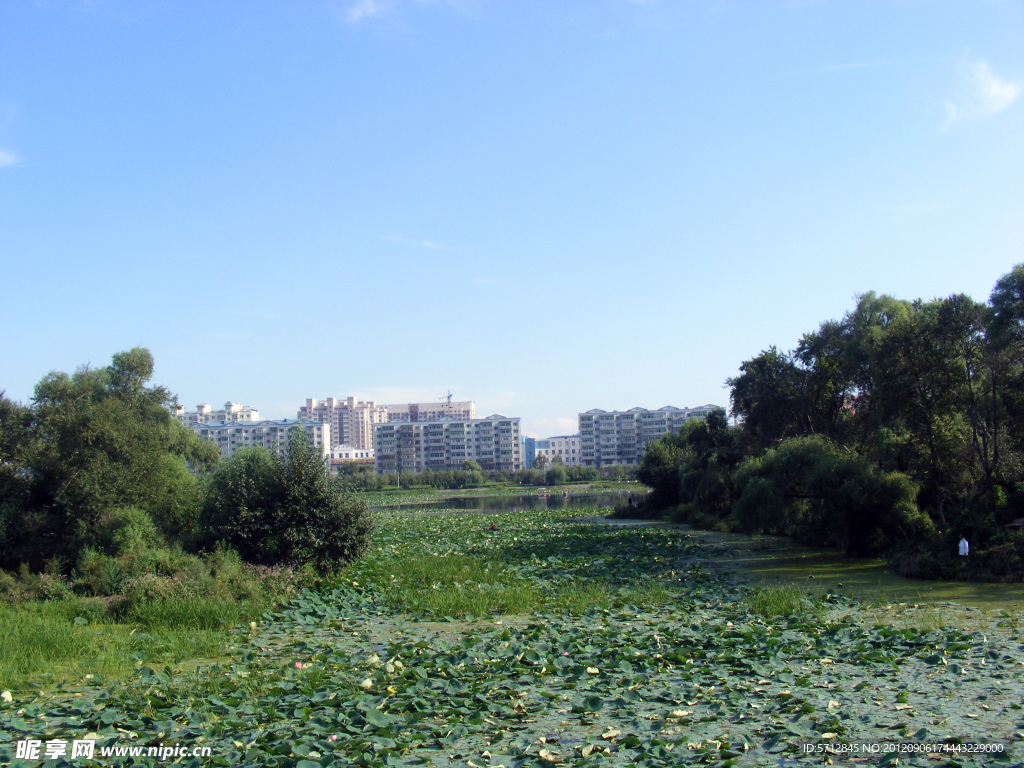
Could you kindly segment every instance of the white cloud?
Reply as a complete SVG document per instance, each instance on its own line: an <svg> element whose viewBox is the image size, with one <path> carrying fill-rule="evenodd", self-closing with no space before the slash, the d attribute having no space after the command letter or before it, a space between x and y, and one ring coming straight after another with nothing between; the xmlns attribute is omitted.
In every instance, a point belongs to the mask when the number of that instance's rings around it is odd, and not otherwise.
<svg viewBox="0 0 1024 768"><path fill-rule="evenodd" d="M433 242L427 239L419 240L412 240L396 236L392 236L388 238L391 242L421 247L432 250L450 250L447 247Z"/></svg>
<svg viewBox="0 0 1024 768"><path fill-rule="evenodd" d="M539 434L529 435L543 439L543 438L561 435L568 435L575 434L578 430L578 418L561 417L557 417L553 419L541 419L534 422L534 426L544 434Z"/></svg>
<svg viewBox="0 0 1024 768"><path fill-rule="evenodd" d="M945 105L947 116L944 127L963 121L989 118L1004 110L1016 101L1020 94L1021 88L1019 83L1002 79L993 74L987 62L981 59L970 61L965 57L960 66L961 92L955 100L947 101Z"/></svg>
<svg viewBox="0 0 1024 768"><path fill-rule="evenodd" d="M391 7L390 3L385 0L357 0L359 1L351 5L346 10L345 17L350 24L356 24L366 19L378 17L388 11Z"/></svg>
<svg viewBox="0 0 1024 768"><path fill-rule="evenodd" d="M472 14L478 5L479 0L357 0L346 5L340 13L334 12L348 23L353 25L369 20L386 18L390 22L402 25L404 12L416 6L431 6L449 8L461 13Z"/></svg>
<svg viewBox="0 0 1024 768"><path fill-rule="evenodd" d="M15 153L0 149L0 167L9 167L19 163L19 158Z"/></svg>

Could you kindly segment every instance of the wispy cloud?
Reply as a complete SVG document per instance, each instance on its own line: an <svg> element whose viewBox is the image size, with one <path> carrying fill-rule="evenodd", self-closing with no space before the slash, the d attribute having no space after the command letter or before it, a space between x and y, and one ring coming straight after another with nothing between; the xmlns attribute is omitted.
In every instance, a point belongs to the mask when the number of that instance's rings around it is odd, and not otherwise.
<svg viewBox="0 0 1024 768"><path fill-rule="evenodd" d="M340 15L348 23L353 25L377 19L388 18L395 21L402 11L418 6L433 6L451 8L461 12L471 12L476 4L473 0L358 0L345 5Z"/></svg>
<svg viewBox="0 0 1024 768"><path fill-rule="evenodd" d="M18 163L20 158L15 153L0 149L0 167L9 167Z"/></svg>
<svg viewBox="0 0 1024 768"><path fill-rule="evenodd" d="M347 7L345 11L345 19L351 24L356 24L366 20L381 16L391 9L391 3L386 0L360 0Z"/></svg>
<svg viewBox="0 0 1024 768"><path fill-rule="evenodd" d="M443 245L433 242L428 239L416 240L408 239L396 236L389 236L388 240L396 243L424 248L431 250L448 251L453 249Z"/></svg>
<svg viewBox="0 0 1024 768"><path fill-rule="evenodd" d="M541 438L563 435L575 434L578 430L578 419L567 417L557 417L553 419L541 419L534 422L534 426L541 434L534 434L529 436Z"/></svg>
<svg viewBox="0 0 1024 768"><path fill-rule="evenodd" d="M833 72L853 70L874 68L893 65L900 62L894 59L880 59L875 60L848 62L843 62L825 66L819 71L826 72Z"/></svg>
<svg viewBox="0 0 1024 768"><path fill-rule="evenodd" d="M946 102L945 107L947 116L943 128L958 122L989 118L1003 111L1016 101L1021 92L1020 83L1002 79L994 74L985 60L981 59L971 61L965 56L959 68L960 87L961 91L955 99Z"/></svg>

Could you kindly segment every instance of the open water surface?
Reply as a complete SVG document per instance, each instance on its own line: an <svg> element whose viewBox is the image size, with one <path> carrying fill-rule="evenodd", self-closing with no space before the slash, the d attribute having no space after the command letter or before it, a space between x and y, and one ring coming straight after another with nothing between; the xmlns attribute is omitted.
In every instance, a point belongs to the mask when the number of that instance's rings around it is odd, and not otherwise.
<svg viewBox="0 0 1024 768"><path fill-rule="evenodd" d="M431 510L457 510L478 513L502 513L537 510L560 509L596 509L611 508L625 503L629 495L629 491L583 492L565 494L561 491L549 492L542 491L529 494L496 496L482 496L450 497L440 501L423 503L407 503L383 506L378 509L391 510L410 510L414 509Z"/></svg>

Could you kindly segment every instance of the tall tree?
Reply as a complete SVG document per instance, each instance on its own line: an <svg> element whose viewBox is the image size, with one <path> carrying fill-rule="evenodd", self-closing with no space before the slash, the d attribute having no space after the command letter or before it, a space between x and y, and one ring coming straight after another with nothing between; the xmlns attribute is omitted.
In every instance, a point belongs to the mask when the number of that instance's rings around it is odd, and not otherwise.
<svg viewBox="0 0 1024 768"><path fill-rule="evenodd" d="M305 433L296 427L289 434L287 453L281 458L259 448L240 451L213 473L203 512L203 521L210 543L223 542L234 548L249 562L272 564L291 562L308 563L321 572L328 572L362 554L369 544L373 524L364 502L346 491L344 486L331 480L325 459L310 443Z"/></svg>
<svg viewBox="0 0 1024 768"><path fill-rule="evenodd" d="M216 449L181 426L170 414L171 396L163 387L146 387L154 366L149 350L138 348L115 355L111 365L100 369L82 368L73 374L49 373L36 387L31 410L30 440L33 448L23 460L30 487L25 503L17 510L6 510L7 531L0 556L6 566L24 560L36 564L55 557L70 565L83 547L95 544L100 516L118 507L139 507L165 524L164 535L180 534L175 525L195 525L199 502L196 479L185 470L187 460L197 467L211 466L217 459Z"/></svg>

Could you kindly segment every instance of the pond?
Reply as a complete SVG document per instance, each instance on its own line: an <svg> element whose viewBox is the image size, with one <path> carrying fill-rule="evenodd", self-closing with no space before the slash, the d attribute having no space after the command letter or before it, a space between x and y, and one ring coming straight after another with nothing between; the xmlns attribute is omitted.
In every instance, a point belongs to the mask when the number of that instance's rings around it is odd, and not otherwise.
<svg viewBox="0 0 1024 768"><path fill-rule="evenodd" d="M808 549L788 540L777 537L718 534L721 539L730 539L735 552L729 564L744 574L743 580L754 585L787 584L800 586L815 591L839 592L863 600L883 602L934 603L948 602L977 607L986 610L1006 610L1014 613L1024 611L1024 585L940 580L922 580L905 578L897 574L893 565L882 559L847 558L837 551Z"/></svg>
<svg viewBox="0 0 1024 768"><path fill-rule="evenodd" d="M935 603L949 602L991 610L1024 611L1024 585L947 581L924 581L900 577L889 563L883 560L847 558L837 551L808 549L784 537L715 533L693 530L693 535L730 552L711 567L732 572L737 579L752 586L790 585L816 592L839 592L861 600L884 602ZM471 513L502 513L557 509L602 510L624 504L632 491L579 492L549 491L545 490L528 494L496 496L484 495L446 498L438 501L389 505L380 508L393 511L418 510L431 513L455 510ZM606 520L592 516L590 520L620 525L667 525L656 521Z"/></svg>
<svg viewBox="0 0 1024 768"><path fill-rule="evenodd" d="M1014 614L1024 613L1024 584L1014 584L940 580L928 581L901 577L889 562L880 558L847 558L839 551L808 548L785 537L701 531L685 525L672 525L709 546L709 558L706 563L709 568L730 573L737 581L754 587L771 586L792 586L811 593L840 593L863 601L882 603L957 604L987 610L1004 610ZM618 526L665 526L670 524L654 521L586 519Z"/></svg>
<svg viewBox="0 0 1024 768"><path fill-rule="evenodd" d="M543 490L534 493L517 495L451 497L438 501L422 503L406 503L382 506L378 508L385 510L458 510L477 513L504 513L522 511L558 509L598 509L611 508L626 503L631 491L579 492L549 491Z"/></svg>

